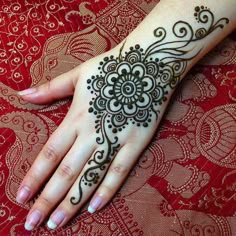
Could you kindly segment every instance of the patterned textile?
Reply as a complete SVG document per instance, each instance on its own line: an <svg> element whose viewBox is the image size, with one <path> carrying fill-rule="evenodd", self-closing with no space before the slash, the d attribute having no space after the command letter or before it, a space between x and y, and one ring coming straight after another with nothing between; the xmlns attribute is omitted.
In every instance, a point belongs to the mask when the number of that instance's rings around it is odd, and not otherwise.
<svg viewBox="0 0 236 236"><path fill-rule="evenodd" d="M31 232L24 231L25 217L33 202L21 206L15 200L18 187L32 163L50 135L62 121L69 108L71 100L67 99L48 105L37 106L24 102L16 95L16 91L40 84L109 49L126 37L141 21L150 10L157 4L158 0L2 0L0 6L0 192L0 235L64 235L84 235L98 236L115 235L180 236L187 235L236 236L236 38L234 34L230 36L190 71L183 84L179 87L159 129L152 142L143 154L120 191L105 209L92 215L87 212L86 207L65 227L50 232L45 225Z"/></svg>

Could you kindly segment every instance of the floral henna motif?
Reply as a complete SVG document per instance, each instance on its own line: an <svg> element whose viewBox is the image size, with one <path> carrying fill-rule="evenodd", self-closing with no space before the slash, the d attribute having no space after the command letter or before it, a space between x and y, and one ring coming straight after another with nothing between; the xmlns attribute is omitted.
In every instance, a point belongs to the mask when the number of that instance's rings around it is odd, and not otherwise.
<svg viewBox="0 0 236 236"><path fill-rule="evenodd" d="M135 48L131 48L129 53L125 57L120 60L112 57L109 58L105 58L101 65L102 76L92 77L92 80L88 80L88 83L91 84L92 90L97 95L94 101L90 103L91 106L88 112L96 112L107 113L111 115L110 123L109 127L112 128L113 133L117 133L117 130L121 131L131 120L139 126L142 124L145 128L152 119L148 119L153 115L151 113L156 111L152 107L152 103L155 102L155 105L161 104L164 98L164 87L160 86L161 82L156 83L156 77L159 70L158 66L155 62L147 63L146 66L143 62L142 50L138 44Z"/></svg>
<svg viewBox="0 0 236 236"><path fill-rule="evenodd" d="M210 9L203 6L196 7L194 15L200 27L194 30L192 26L188 23L183 21L179 21L174 24L172 28L172 32L176 39L175 41L167 41L167 33L165 29L161 27L154 30L154 35L157 40L145 50L138 45L130 48L128 52L123 53L124 43L121 49L118 57L110 56L103 59L98 68L101 73L87 80L88 88L93 96L88 112L93 114L96 118L95 123L95 128L98 135L96 140L97 144L102 145L101 150L96 151L91 159L88 163L91 166L86 170L79 183L79 196L70 198L71 203L75 205L80 203L83 195L83 187L97 184L99 180L102 171L104 172L120 147L118 135L129 125L134 125L138 127L148 127L150 123L157 122L160 111L160 106L167 101L167 98L177 85L186 71L187 63L192 59L198 55L200 51L189 50L193 43L202 39L218 28L222 28L230 21L226 18L221 18L215 22L214 16Z"/></svg>

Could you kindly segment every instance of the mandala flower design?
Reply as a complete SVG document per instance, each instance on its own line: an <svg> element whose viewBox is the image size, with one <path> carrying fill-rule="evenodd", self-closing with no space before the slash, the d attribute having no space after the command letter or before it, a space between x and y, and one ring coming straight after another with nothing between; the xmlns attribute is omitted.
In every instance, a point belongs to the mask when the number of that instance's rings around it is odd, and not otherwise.
<svg viewBox="0 0 236 236"><path fill-rule="evenodd" d="M91 91L96 93L96 97L94 102L91 102L90 112L106 112L111 115L111 122L114 127L120 127L126 124L128 119L132 119L139 125L147 126L147 122L151 111L153 101L158 101L163 95L163 89L158 87L156 83L156 76L159 69L158 64L153 62L145 63L143 62L142 53L142 49L137 45L134 49L133 46L123 59L104 58L100 68L102 75L100 76L93 77L92 80L88 80L88 84L92 85Z"/></svg>
<svg viewBox="0 0 236 236"><path fill-rule="evenodd" d="M101 97L107 101L106 106L108 112L112 114L116 114L120 112L126 117L132 117L136 115L139 112L137 111L146 109L150 106L151 102L150 92L153 90L155 83L155 79L151 76L146 74L146 69L144 65L140 63L135 63L132 65L126 62L121 62L123 63L118 64L115 70L108 73L105 77L105 83L101 91Z"/></svg>

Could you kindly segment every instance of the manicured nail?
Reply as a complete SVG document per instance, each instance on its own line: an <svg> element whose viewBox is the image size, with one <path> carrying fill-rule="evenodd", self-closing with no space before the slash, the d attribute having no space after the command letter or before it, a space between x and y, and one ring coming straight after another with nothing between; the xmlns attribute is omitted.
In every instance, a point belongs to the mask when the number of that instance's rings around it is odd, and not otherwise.
<svg viewBox="0 0 236 236"><path fill-rule="evenodd" d="M22 204L26 202L29 198L31 193L29 187L25 186L21 188L17 195L16 200L18 203Z"/></svg>
<svg viewBox="0 0 236 236"><path fill-rule="evenodd" d="M94 196L96 197L92 199L88 208L88 212L92 214L99 209L102 205L104 201L102 197L100 196Z"/></svg>
<svg viewBox="0 0 236 236"><path fill-rule="evenodd" d="M21 91L18 92L18 95L23 96L31 94L36 92L37 89L35 88L31 88Z"/></svg>
<svg viewBox="0 0 236 236"><path fill-rule="evenodd" d="M56 211L58 212L54 213L47 223L48 228L52 229L52 230L57 228L57 226L58 226L62 223L65 218L65 215L63 211Z"/></svg>
<svg viewBox="0 0 236 236"><path fill-rule="evenodd" d="M27 216L27 220L24 227L25 227L26 230L30 231L34 229L34 228L38 226L42 218L42 215L40 211L36 210L32 212L28 218Z"/></svg>

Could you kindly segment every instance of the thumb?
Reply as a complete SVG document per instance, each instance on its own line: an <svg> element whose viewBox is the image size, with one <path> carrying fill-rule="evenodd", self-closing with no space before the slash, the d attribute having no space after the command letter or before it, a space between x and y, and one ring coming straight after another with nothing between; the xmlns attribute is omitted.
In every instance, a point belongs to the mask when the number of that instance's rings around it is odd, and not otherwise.
<svg viewBox="0 0 236 236"><path fill-rule="evenodd" d="M19 94L21 96L23 100L36 104L42 104L47 103L66 97L73 95L75 87L78 77L78 72L75 67L74 69L61 75L50 81L43 84L38 87L34 87L18 92L18 96Z"/></svg>

